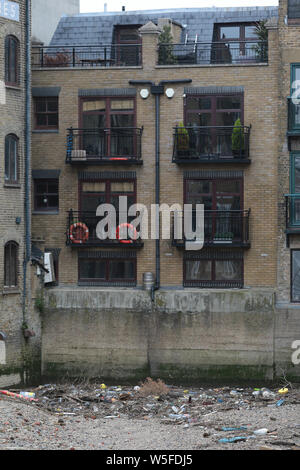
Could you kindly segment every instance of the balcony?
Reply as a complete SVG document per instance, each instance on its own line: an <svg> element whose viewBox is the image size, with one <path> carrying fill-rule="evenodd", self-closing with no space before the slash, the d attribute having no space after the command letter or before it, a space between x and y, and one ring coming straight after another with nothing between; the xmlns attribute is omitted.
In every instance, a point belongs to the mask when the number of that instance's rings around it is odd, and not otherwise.
<svg viewBox="0 0 300 470"><path fill-rule="evenodd" d="M268 43L261 41L219 41L221 42L201 43L171 44L160 44L158 50L158 65L220 65L224 64L241 65L245 65L263 63L268 63Z"/></svg>
<svg viewBox="0 0 300 470"><path fill-rule="evenodd" d="M66 245L77 248L90 247L101 247L125 249L128 248L141 248L145 244L139 239L135 240L127 239L129 240L109 239L103 240L97 236L96 227L103 217L95 216L95 212L77 211L69 210L67 220L66 241ZM118 238L117 231L111 235ZM120 231L120 238L122 237L122 233Z"/></svg>
<svg viewBox="0 0 300 470"><path fill-rule="evenodd" d="M181 164L196 163L239 163L250 164L249 153L250 127L240 126L242 127L230 126L223 127L221 126L209 126L205 127L178 127L174 129L173 163Z"/></svg>
<svg viewBox="0 0 300 470"><path fill-rule="evenodd" d="M288 98L288 136L296 136L300 135L300 101L299 99L299 104L296 103L297 99Z"/></svg>
<svg viewBox="0 0 300 470"><path fill-rule="evenodd" d="M98 67L120 67L141 66L142 62L142 48L141 44L112 44L108 45L86 46L34 46L32 49L32 68L45 68L68 67L75 68Z"/></svg>
<svg viewBox="0 0 300 470"><path fill-rule="evenodd" d="M143 128L129 128L100 129L68 129L67 142L67 148L66 163L80 165L109 165L113 164L132 165L139 165L143 164L141 157L141 140Z"/></svg>
<svg viewBox="0 0 300 470"><path fill-rule="evenodd" d="M229 211L221 210L205 210L204 215L204 246L209 247L231 248L233 247L250 248L249 225L250 213L250 209L248 210L233 210ZM174 231L174 227L180 227L181 223L184 228L183 221L183 212L173 212L173 240L172 245L181 248L185 247L185 243L189 241L194 241L185 237L183 228L182 230L182 237L178 237ZM193 215L193 230L195 230L196 218L195 212Z"/></svg>

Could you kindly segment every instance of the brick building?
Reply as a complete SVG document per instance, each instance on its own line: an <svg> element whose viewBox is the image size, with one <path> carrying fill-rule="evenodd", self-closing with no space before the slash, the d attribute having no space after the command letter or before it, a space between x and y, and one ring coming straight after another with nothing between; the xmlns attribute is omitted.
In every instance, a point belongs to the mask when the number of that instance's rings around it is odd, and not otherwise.
<svg viewBox="0 0 300 470"><path fill-rule="evenodd" d="M12 385L33 378L31 370L36 369L38 376L40 369L40 324L31 307L31 302L29 262L24 271L24 262L27 256L25 239L26 235L25 190L25 156L26 152L25 137L25 91L26 71L25 62L26 26L26 1L17 2L1 1L0 6L0 144L1 151L0 168L1 181L0 186L0 246L0 333L1 352L0 359L0 387ZM31 339L25 339L23 333L25 329L31 329L35 331L36 337ZM23 281L26 274L26 282Z"/></svg>
<svg viewBox="0 0 300 470"><path fill-rule="evenodd" d="M287 2L282 1L278 12L276 7L174 10L141 12L105 13L62 18L49 48L33 48L33 144L32 229L34 241L41 251L52 253L56 280L47 288L43 335L43 369L45 376L61 373L135 377L148 374L172 377L228 376L273 378L279 371L275 364L290 368L291 343L295 339L296 316L284 321L289 311L275 308L277 281L285 272L278 261L278 227L280 222L280 248L286 264L285 229L278 202L288 190L287 151L278 155L286 136L281 120L286 113L281 66L283 58L284 35L297 33L296 26L287 26L284 19ZM185 237L135 240L127 244L117 239L99 239L101 217L95 213L100 203L111 203L117 207L119 196L127 196L130 204L141 203L150 211L151 204L205 204L205 247L199 251L186 250ZM149 272L155 274L156 282L151 296L143 288L143 275ZM159 43L165 25L172 36L164 46ZM266 25L257 35L257 23ZM125 219L130 225L133 217Z"/></svg>

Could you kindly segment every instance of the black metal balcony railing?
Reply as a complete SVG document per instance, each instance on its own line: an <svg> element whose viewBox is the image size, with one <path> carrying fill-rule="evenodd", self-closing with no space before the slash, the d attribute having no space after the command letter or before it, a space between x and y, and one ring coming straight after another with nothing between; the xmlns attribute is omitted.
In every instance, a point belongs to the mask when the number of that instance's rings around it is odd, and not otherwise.
<svg viewBox="0 0 300 470"><path fill-rule="evenodd" d="M142 48L141 44L111 44L109 45L85 46L35 46L32 50L32 66L40 68L59 67L71 67L75 68L86 67L91 67L140 66L142 61Z"/></svg>
<svg viewBox="0 0 300 470"><path fill-rule="evenodd" d="M86 129L77 129L69 128L67 138L67 150L66 163L84 164L91 163L91 164L104 163L141 164L141 139L143 128Z"/></svg>
<svg viewBox="0 0 300 470"><path fill-rule="evenodd" d="M240 64L263 63L268 63L268 43L263 41L229 41L223 42L202 43L170 44L161 44L158 48L158 65L199 65L232 64L236 65Z"/></svg>
<svg viewBox="0 0 300 470"><path fill-rule="evenodd" d="M292 134L300 134L300 98L299 100L299 104L298 104L296 99L288 98L288 132Z"/></svg>
<svg viewBox="0 0 300 470"><path fill-rule="evenodd" d="M245 162L249 160L249 153L250 127L243 126L239 127L233 126L204 126L202 127L178 127L174 129L174 139L173 162L181 163L199 160L215 160L218 162L225 162L234 159L238 159Z"/></svg>
<svg viewBox="0 0 300 470"><path fill-rule="evenodd" d="M204 240L206 246L223 246L250 247L249 222L251 209L247 210L205 210L204 215ZM184 247L186 241L193 241L184 235L184 212L173 212L173 228L172 232L173 236L173 245L179 247ZM196 227L196 213L193 211L192 221L193 219L192 230L195 231ZM182 238L178 238L178 235L175 228L181 226L182 223Z"/></svg>
<svg viewBox="0 0 300 470"><path fill-rule="evenodd" d="M77 211L69 210L67 219L66 242L67 245L80 248L85 247L97 247L138 248L143 246L142 240L137 238L136 233L131 227L117 230L115 230L108 239L102 239L97 236L97 225L104 218L102 217L96 216L95 212L81 211ZM125 233L121 230L127 230L126 235ZM128 240L125 239L128 233ZM130 225L130 220L127 221Z"/></svg>

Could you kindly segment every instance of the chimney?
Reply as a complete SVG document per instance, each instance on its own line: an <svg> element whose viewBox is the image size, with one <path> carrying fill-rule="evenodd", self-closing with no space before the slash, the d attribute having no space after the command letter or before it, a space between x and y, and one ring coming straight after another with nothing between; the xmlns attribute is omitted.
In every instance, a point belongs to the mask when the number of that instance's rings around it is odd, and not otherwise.
<svg viewBox="0 0 300 470"><path fill-rule="evenodd" d="M104 3L104 12L107 12L107 3Z"/></svg>
<svg viewBox="0 0 300 470"><path fill-rule="evenodd" d="M125 12L126 7L124 6L122 6L122 12Z"/></svg>

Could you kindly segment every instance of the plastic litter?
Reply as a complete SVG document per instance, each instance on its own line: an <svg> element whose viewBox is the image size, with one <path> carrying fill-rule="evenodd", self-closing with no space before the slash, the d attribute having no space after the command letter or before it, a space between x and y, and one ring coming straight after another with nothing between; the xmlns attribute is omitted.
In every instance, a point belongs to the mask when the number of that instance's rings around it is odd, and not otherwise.
<svg viewBox="0 0 300 470"><path fill-rule="evenodd" d="M222 431L227 431L225 432L232 431L245 430L249 429L245 426L240 426L242 427L224 427L223 426Z"/></svg>
<svg viewBox="0 0 300 470"><path fill-rule="evenodd" d="M288 393L289 392L288 388L283 388L279 390L278 393L282 395L284 395Z"/></svg>
<svg viewBox="0 0 300 470"><path fill-rule="evenodd" d="M265 435L269 432L268 429L264 428L254 431L254 434L257 435Z"/></svg>
<svg viewBox="0 0 300 470"><path fill-rule="evenodd" d="M277 408L278 407L280 407L284 402L285 404L285 400L283 399L282 399L280 400L276 403Z"/></svg>
<svg viewBox="0 0 300 470"><path fill-rule="evenodd" d="M22 396L25 398L35 398L35 393L21 391L20 394Z"/></svg>
<svg viewBox="0 0 300 470"><path fill-rule="evenodd" d="M247 439L247 437L243 436L240 437L226 438L219 440L220 443L233 443L241 441L246 441Z"/></svg>

